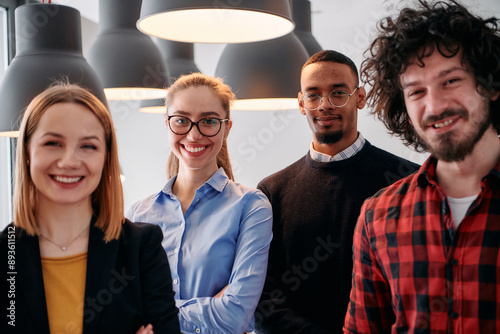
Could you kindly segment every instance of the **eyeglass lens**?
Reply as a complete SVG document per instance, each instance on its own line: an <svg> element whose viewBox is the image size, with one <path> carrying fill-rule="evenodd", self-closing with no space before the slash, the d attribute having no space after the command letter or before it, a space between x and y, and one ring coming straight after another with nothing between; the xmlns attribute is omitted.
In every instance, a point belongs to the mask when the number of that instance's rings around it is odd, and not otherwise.
<svg viewBox="0 0 500 334"><path fill-rule="evenodd" d="M197 122L193 122L188 118L181 116L169 116L168 121L170 128L174 133L178 135L182 135L186 134L191 130L193 125L195 124L202 135L209 137L217 135L219 133L221 126L221 120L214 118L205 118L201 119Z"/></svg>
<svg viewBox="0 0 500 334"><path fill-rule="evenodd" d="M341 107L345 106L348 102L350 97L357 89L357 88L350 94L343 90L335 90L331 91L328 97L329 101L333 106L337 107ZM315 92L311 94L306 94L304 100L304 106L308 109L312 110L317 109L320 105L322 101L323 97Z"/></svg>

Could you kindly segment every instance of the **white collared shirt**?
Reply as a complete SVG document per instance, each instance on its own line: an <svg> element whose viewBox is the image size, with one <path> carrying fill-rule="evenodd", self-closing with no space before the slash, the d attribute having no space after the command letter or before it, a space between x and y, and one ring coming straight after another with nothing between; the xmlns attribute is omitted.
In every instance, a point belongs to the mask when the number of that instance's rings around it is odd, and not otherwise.
<svg viewBox="0 0 500 334"><path fill-rule="evenodd" d="M349 158L353 156L359 152L363 147L365 145L366 141L362 135L362 134L358 132L358 137L353 144L342 151L338 153L334 156L332 156L319 152L315 150L312 141L310 148L310 155L313 160L320 162L328 162L344 160Z"/></svg>

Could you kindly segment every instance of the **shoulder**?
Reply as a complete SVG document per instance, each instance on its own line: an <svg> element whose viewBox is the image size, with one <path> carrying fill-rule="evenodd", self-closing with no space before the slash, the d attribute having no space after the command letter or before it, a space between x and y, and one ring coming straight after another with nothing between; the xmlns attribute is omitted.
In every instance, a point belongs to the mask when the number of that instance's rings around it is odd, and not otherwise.
<svg viewBox="0 0 500 334"><path fill-rule="evenodd" d="M382 177L385 183L384 187L389 185L398 180L414 173L419 170L420 166L419 165L401 157L374 146L367 142L368 147L366 153L363 158L370 162L368 163L360 164L360 168L368 170L370 175L377 175L377 177Z"/></svg>
<svg viewBox="0 0 500 334"><path fill-rule="evenodd" d="M406 205L409 201L413 201L415 191L417 191L419 173L414 173L393 183L393 184L380 190L364 202L362 211L365 216L365 220L368 222L375 220L379 217L386 218L387 214L390 210L397 210Z"/></svg>
<svg viewBox="0 0 500 334"><path fill-rule="evenodd" d="M131 205L131 206L126 213L125 217L133 222L138 221L142 221L144 216L151 208L155 206L158 202L164 195L162 191L155 193L150 195L138 201Z"/></svg>
<svg viewBox="0 0 500 334"><path fill-rule="evenodd" d="M27 235L25 230L21 228L16 226L12 223L10 223L1 231L0 232L0 245L4 243L10 243L19 241L22 238L26 237Z"/></svg>
<svg viewBox="0 0 500 334"><path fill-rule="evenodd" d="M406 167L415 171L419 169L420 165L417 164L401 157L389 152L375 146L367 142L369 154L370 156L378 158L374 162L384 165L396 166L401 165L406 166Z"/></svg>
<svg viewBox="0 0 500 334"><path fill-rule="evenodd" d="M266 196L261 190L254 188L248 187L237 182L229 180L224 191L231 197L235 197L243 200L247 203L253 205L258 205L266 207L270 207L269 201Z"/></svg>
<svg viewBox="0 0 500 334"><path fill-rule="evenodd" d="M297 170L303 170L303 169L307 162L306 155L301 158L285 168L270 175L261 180L258 185L257 188L261 189L272 186L279 186L280 184L284 184L288 183L290 179L295 178L297 174Z"/></svg>
<svg viewBox="0 0 500 334"><path fill-rule="evenodd" d="M122 227L122 231L120 237L121 243L141 245L152 243L159 242L163 239L163 235L162 231L160 227L156 225L147 223L133 223L126 219Z"/></svg>
<svg viewBox="0 0 500 334"><path fill-rule="evenodd" d="M371 155L377 157L381 159L379 162L383 164L392 164L396 163L408 166L409 167L416 171L421 167L417 164L394 154L386 151L382 149L370 144L368 148L370 152Z"/></svg>

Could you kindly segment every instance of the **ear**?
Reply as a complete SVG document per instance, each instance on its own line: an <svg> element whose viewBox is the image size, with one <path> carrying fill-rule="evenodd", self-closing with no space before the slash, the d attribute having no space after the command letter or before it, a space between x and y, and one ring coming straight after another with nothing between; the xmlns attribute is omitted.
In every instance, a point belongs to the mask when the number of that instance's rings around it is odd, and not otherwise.
<svg viewBox="0 0 500 334"><path fill-rule="evenodd" d="M500 91L497 91L493 92L490 96L490 101L496 101L500 95Z"/></svg>
<svg viewBox="0 0 500 334"><path fill-rule="evenodd" d="M358 88L357 97L357 105L356 103L357 109L362 109L365 107L366 103L366 92L363 86L361 86Z"/></svg>
<svg viewBox="0 0 500 334"><path fill-rule="evenodd" d="M299 110L302 115L306 115L305 110L303 106L303 99L302 101L303 96L301 92L298 92L298 100Z"/></svg>
<svg viewBox="0 0 500 334"><path fill-rule="evenodd" d="M224 139L227 139L228 136L231 128L232 126L232 120L230 120L225 124L226 128L224 134Z"/></svg>

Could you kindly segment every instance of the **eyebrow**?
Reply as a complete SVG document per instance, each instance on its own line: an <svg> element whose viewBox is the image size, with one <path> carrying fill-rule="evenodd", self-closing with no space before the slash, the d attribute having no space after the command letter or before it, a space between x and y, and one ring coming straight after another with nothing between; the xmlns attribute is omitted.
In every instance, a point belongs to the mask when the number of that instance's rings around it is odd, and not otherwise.
<svg viewBox="0 0 500 334"><path fill-rule="evenodd" d="M349 88L349 86L345 83L339 83L330 85L331 90L338 88ZM305 91L310 91L319 90L319 87L313 86L305 89Z"/></svg>
<svg viewBox="0 0 500 334"><path fill-rule="evenodd" d="M444 70L438 73L434 78L435 79L440 79L455 71L460 71L467 72L466 68L455 66L454 67ZM416 86L420 84L420 81L418 80L414 80L416 81L411 81L402 85L402 88L403 90L409 87Z"/></svg>
<svg viewBox="0 0 500 334"><path fill-rule="evenodd" d="M39 138L43 138L49 136L59 138L64 138L64 136L58 133L50 132L48 132L44 134ZM87 136L80 138L78 139L80 140L96 140L100 141L102 139L98 136L94 135L89 135L91 136Z"/></svg>
<svg viewBox="0 0 500 334"><path fill-rule="evenodd" d="M213 111L209 111L205 112L201 112L201 117L212 117L214 116L221 117L217 112ZM189 116L193 115L189 112L184 111L180 110L178 110L173 112L173 114L177 115L185 116Z"/></svg>

